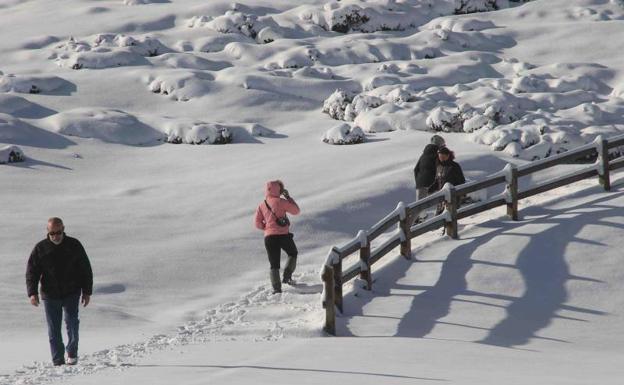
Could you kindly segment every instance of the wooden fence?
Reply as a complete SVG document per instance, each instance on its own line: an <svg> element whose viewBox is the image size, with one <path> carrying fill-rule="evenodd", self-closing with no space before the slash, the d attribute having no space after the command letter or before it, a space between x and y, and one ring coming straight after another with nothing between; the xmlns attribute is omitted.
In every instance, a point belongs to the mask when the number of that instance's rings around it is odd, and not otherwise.
<svg viewBox="0 0 624 385"><path fill-rule="evenodd" d="M366 289L372 290L372 279L371 266L398 246L403 257L411 259L411 240L416 237L432 230L446 227L446 232L451 238L458 239L458 220L505 205L507 209L507 215L513 220L518 220L518 201L522 199L597 175L600 183L606 191L610 190L610 172L624 167L624 159L619 152L617 158L609 160L609 150L624 145L624 134L607 140L597 137L595 141L570 151L520 166L508 164L500 171L482 180L455 186L448 184L441 190L423 199L407 205L402 202L390 213L367 231L360 230L355 238L340 247L332 247L323 266L321 277L323 282L322 304L326 311L324 330L331 335L336 335L336 311L343 312L343 285L358 276L365 281ZM596 162L576 171L547 181L531 187L523 191L519 190L518 178L585 157L597 157ZM459 207L459 203L462 197L470 193L501 184L506 184L504 192L481 202ZM420 212L444 202L445 206L444 212L412 227L413 219ZM395 226L395 231L380 245L371 250L371 242ZM359 251L359 262L347 268L343 268L343 259Z"/></svg>

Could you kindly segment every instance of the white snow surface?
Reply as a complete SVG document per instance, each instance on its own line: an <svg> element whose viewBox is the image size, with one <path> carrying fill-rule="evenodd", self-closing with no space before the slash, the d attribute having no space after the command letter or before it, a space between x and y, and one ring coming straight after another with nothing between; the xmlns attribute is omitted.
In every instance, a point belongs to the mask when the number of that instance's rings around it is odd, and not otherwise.
<svg viewBox="0 0 624 385"><path fill-rule="evenodd" d="M461 384L620 384L624 348L622 237L624 222L621 173L613 175L614 188L607 194L591 179L521 201L521 222L507 221L502 208L461 220L460 240L443 239L434 231L413 240L414 262L402 259L396 250L372 268L374 292L364 290L359 279L345 288L345 313L337 319L340 338L324 338L319 270L332 246L341 246L414 197L412 168L434 130L443 135L470 181L502 170L508 162L520 165L624 132L624 75L623 2L616 0L457 1L453 0L248 0L244 1L204 0L16 1L0 1L0 156L9 148L27 155L24 162L0 164L0 307L0 384L171 384L414 383L445 382ZM23 281L26 261L33 246L44 237L47 217L62 216L68 233L83 242L96 273L92 303L81 311L80 364L74 367L51 367L43 311L28 304ZM265 181L281 178L303 211L290 219L299 251L296 284L280 295L271 295L262 233L253 228L253 211L262 200ZM573 163L520 179L521 188L582 168ZM378 247L397 233L394 228L374 243ZM344 143L365 140L357 146L332 146L322 142ZM484 197L504 193L492 187Z"/></svg>

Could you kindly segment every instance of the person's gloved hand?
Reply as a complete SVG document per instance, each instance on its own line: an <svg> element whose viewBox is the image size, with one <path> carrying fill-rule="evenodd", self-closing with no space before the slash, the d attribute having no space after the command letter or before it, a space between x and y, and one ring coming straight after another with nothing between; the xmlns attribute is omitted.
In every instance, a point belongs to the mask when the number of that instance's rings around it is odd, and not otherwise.
<svg viewBox="0 0 624 385"><path fill-rule="evenodd" d="M282 194L286 199L290 199L290 196L288 190L284 189L283 188Z"/></svg>

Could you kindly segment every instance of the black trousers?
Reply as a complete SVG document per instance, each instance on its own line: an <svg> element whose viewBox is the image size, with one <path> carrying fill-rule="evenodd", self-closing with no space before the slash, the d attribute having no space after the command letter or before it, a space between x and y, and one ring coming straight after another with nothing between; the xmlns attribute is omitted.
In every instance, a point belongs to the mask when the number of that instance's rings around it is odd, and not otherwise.
<svg viewBox="0 0 624 385"><path fill-rule="evenodd" d="M295 258L297 257L298 251L293 238L293 233L278 235L269 235L264 238L265 246L270 264L271 269L280 269L280 262L281 250L284 250L288 256Z"/></svg>

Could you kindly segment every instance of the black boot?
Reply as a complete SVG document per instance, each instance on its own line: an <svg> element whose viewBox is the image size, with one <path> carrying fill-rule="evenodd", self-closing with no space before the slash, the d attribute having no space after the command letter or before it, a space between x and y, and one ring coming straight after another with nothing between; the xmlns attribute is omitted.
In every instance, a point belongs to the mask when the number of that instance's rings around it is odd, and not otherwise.
<svg viewBox="0 0 624 385"><path fill-rule="evenodd" d="M284 270L283 278L282 282L291 285L295 283L292 279L292 275L296 267L296 256L289 256Z"/></svg>
<svg viewBox="0 0 624 385"><path fill-rule="evenodd" d="M281 286L279 269L271 269L270 274L270 278L273 289L273 293L281 293Z"/></svg>

